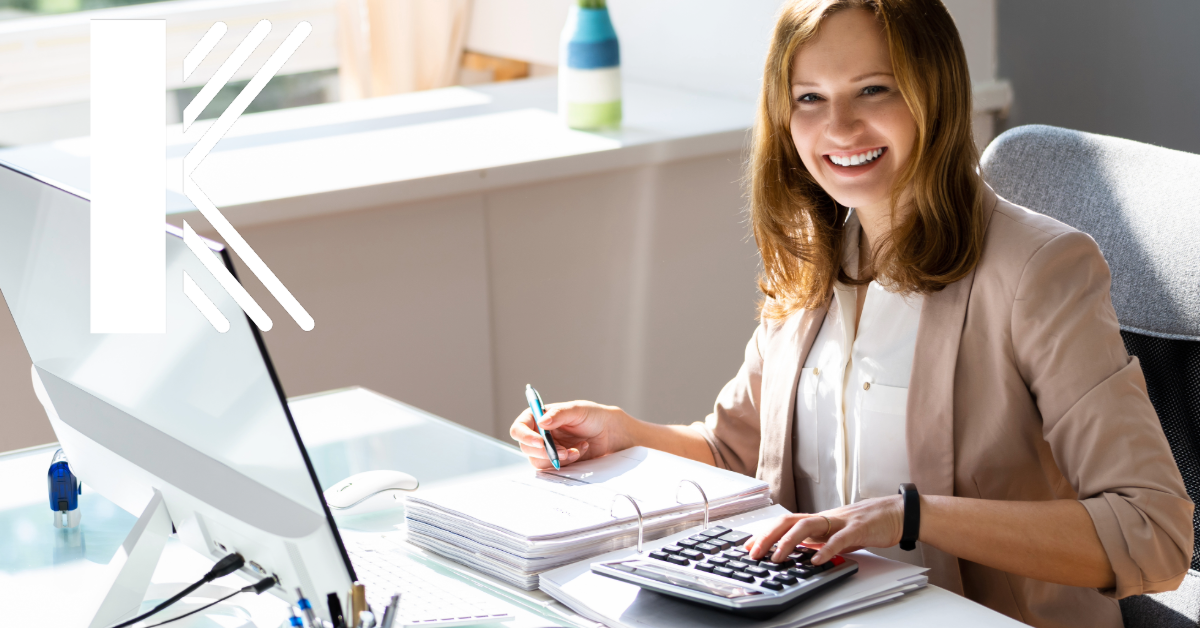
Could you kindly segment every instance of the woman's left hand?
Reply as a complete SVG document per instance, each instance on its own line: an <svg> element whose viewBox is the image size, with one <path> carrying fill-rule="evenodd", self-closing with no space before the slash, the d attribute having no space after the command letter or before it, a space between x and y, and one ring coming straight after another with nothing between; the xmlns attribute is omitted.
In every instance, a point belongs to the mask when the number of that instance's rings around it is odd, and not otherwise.
<svg viewBox="0 0 1200 628"><path fill-rule="evenodd" d="M780 517L768 532L753 537L745 546L751 558L761 560L775 543L779 545L769 560L782 563L798 544L822 546L812 560L812 564L822 564L840 553L870 547L883 548L898 544L902 536L904 507L901 494L892 496L868 499L817 514L790 514Z"/></svg>

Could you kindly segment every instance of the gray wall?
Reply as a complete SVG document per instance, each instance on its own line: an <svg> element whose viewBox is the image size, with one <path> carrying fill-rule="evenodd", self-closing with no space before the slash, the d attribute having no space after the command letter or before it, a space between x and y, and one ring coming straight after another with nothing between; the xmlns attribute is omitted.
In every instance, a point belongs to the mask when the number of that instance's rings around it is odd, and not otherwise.
<svg viewBox="0 0 1200 628"><path fill-rule="evenodd" d="M1025 124L1046 124L1119 137L1200 154L1200 36L1200 2L1188 0L998 0L999 76L1012 82L1015 98L1009 117L1001 121L998 131Z"/></svg>

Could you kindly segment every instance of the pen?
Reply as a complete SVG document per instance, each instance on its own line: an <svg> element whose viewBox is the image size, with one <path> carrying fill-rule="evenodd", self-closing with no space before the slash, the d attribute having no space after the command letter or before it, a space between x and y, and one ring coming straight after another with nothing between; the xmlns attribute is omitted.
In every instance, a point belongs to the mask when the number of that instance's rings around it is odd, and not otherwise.
<svg viewBox="0 0 1200 628"><path fill-rule="evenodd" d="M351 612L347 622L347 628L356 628L361 619L361 612L369 610L366 598L365 586L360 582L354 582L351 594Z"/></svg>
<svg viewBox="0 0 1200 628"><path fill-rule="evenodd" d="M346 628L343 614L343 610L337 593L330 593L327 597L327 601L331 620L334 628Z"/></svg>
<svg viewBox="0 0 1200 628"><path fill-rule="evenodd" d="M393 628L393 624L399 611L400 593L392 594L390 601L385 610L380 624L380 628Z"/></svg>
<svg viewBox="0 0 1200 628"><path fill-rule="evenodd" d="M554 467L557 470L561 469L560 461L557 453L555 444L550 433L542 428L541 422L544 416L544 405L537 391L528 383L525 392L528 404L535 419L535 422L542 437L545 449Z"/></svg>
<svg viewBox="0 0 1200 628"><path fill-rule="evenodd" d="M298 587L296 587L296 591L298 598L298 605L304 615L307 618L308 624L311 628L320 628L316 614L309 601L304 596L302 590Z"/></svg>

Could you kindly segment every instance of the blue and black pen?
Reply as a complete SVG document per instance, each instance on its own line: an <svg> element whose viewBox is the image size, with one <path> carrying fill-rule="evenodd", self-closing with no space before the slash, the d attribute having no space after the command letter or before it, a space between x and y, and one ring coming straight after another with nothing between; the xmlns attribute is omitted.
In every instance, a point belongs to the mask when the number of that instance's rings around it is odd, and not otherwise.
<svg viewBox="0 0 1200 628"><path fill-rule="evenodd" d="M550 433L542 427L541 423L544 416L544 405L537 391L528 383L525 392L528 404L535 420L539 432L542 437L545 449L555 469L559 470L561 467L555 444Z"/></svg>

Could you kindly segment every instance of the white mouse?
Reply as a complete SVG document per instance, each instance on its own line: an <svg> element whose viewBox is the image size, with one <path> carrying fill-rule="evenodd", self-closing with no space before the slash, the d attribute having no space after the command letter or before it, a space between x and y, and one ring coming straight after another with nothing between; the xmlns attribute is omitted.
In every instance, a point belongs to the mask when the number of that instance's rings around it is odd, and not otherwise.
<svg viewBox="0 0 1200 628"><path fill-rule="evenodd" d="M350 508L381 492L388 491L411 491L418 488L419 482L415 477L403 472L388 470L375 470L355 474L335 484L323 492L325 499L331 508L339 510Z"/></svg>

